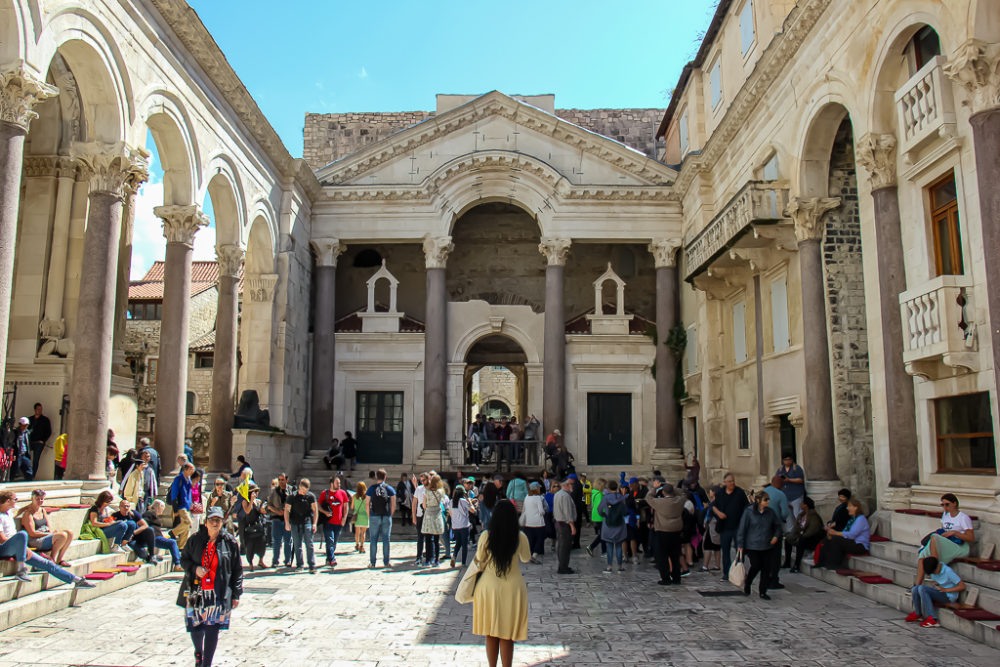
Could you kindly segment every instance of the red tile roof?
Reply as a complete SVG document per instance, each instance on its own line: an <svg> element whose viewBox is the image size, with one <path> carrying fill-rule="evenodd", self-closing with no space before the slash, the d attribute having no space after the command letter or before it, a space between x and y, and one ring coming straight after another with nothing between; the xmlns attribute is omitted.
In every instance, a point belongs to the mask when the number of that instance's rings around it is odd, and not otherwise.
<svg viewBox="0 0 1000 667"><path fill-rule="evenodd" d="M165 261L156 261L146 274L140 281L130 281L129 294L129 300L163 300L164 284ZM218 265L216 261L193 261L191 273L192 279L190 296L193 297L215 286L218 278ZM238 288L242 294L243 277L241 268L240 281Z"/></svg>

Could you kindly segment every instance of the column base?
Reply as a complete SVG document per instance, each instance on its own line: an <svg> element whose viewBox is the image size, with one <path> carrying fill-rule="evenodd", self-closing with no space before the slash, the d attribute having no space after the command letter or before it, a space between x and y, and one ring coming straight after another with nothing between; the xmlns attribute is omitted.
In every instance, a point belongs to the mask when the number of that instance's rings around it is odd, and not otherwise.
<svg viewBox="0 0 1000 667"><path fill-rule="evenodd" d="M684 457L682 451L676 448L657 448L652 451L649 461L652 469L660 471L669 483L674 484L679 480L684 478L687 472Z"/></svg>
<svg viewBox="0 0 1000 667"><path fill-rule="evenodd" d="M810 480L806 478L806 495L814 500L817 511L821 517L827 517L831 516L834 509L839 504L837 492L845 485L839 480ZM868 507L865 511L869 511Z"/></svg>
<svg viewBox="0 0 1000 667"><path fill-rule="evenodd" d="M452 468L452 463L446 450L434 450L424 449L415 461L415 467L420 471L434 470L440 474L444 470Z"/></svg>
<svg viewBox="0 0 1000 667"><path fill-rule="evenodd" d="M897 509L907 509L911 506L912 490L908 487L888 487L880 492L878 498L878 509L882 510L893 511Z"/></svg>

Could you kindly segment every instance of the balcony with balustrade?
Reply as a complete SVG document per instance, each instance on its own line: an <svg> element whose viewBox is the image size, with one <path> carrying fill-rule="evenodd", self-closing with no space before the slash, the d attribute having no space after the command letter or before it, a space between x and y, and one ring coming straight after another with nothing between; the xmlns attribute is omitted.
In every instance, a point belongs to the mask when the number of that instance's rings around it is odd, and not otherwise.
<svg viewBox="0 0 1000 667"><path fill-rule="evenodd" d="M907 162L913 162L914 154L940 139L955 137L956 118L951 83L943 69L948 59L943 56L936 56L930 60L896 91L895 98L900 134L900 150Z"/></svg>
<svg viewBox="0 0 1000 667"><path fill-rule="evenodd" d="M926 379L938 379L978 370L979 358L974 317L972 281L968 277L959 275L943 275L935 278L922 285L901 294L899 298L901 310L904 341L903 359L908 373Z"/></svg>

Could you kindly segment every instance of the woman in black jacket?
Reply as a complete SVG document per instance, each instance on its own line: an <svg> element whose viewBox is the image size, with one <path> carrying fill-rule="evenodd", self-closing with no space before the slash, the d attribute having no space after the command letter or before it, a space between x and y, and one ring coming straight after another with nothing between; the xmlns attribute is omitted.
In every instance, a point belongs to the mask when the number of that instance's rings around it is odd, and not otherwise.
<svg viewBox="0 0 1000 667"><path fill-rule="evenodd" d="M742 560L744 552L750 559L750 568L745 581L743 591L745 595L749 595L754 578L760 573L759 595L762 599L771 600L767 594L768 570L772 550L782 536L783 530L782 522L774 511L769 507L770 497L765 491L758 491L755 497L755 503L746 508L740 521L737 536L738 560Z"/></svg>
<svg viewBox="0 0 1000 667"><path fill-rule="evenodd" d="M220 507L211 507L207 513L205 523L194 536L189 539L182 554L181 563L185 572L177 603L186 609L186 628L190 632L195 649L196 667L211 667L220 629L228 629L232 610L238 606L243 589L243 572L238 543L234 537L223 529L224 515Z"/></svg>

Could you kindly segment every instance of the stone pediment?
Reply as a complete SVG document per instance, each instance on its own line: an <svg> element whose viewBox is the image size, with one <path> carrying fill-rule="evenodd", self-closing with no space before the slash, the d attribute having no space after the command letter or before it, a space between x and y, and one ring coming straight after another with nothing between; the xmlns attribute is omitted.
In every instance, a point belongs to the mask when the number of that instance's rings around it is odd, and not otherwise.
<svg viewBox="0 0 1000 667"><path fill-rule="evenodd" d="M582 128L534 106L494 91L397 133L377 143L318 170L317 175L329 198L339 199L345 196L344 191L352 191L352 198L405 199L424 197L432 192L440 181L460 171L498 169L528 170L566 197L663 199L676 174L674 170L625 145Z"/></svg>

